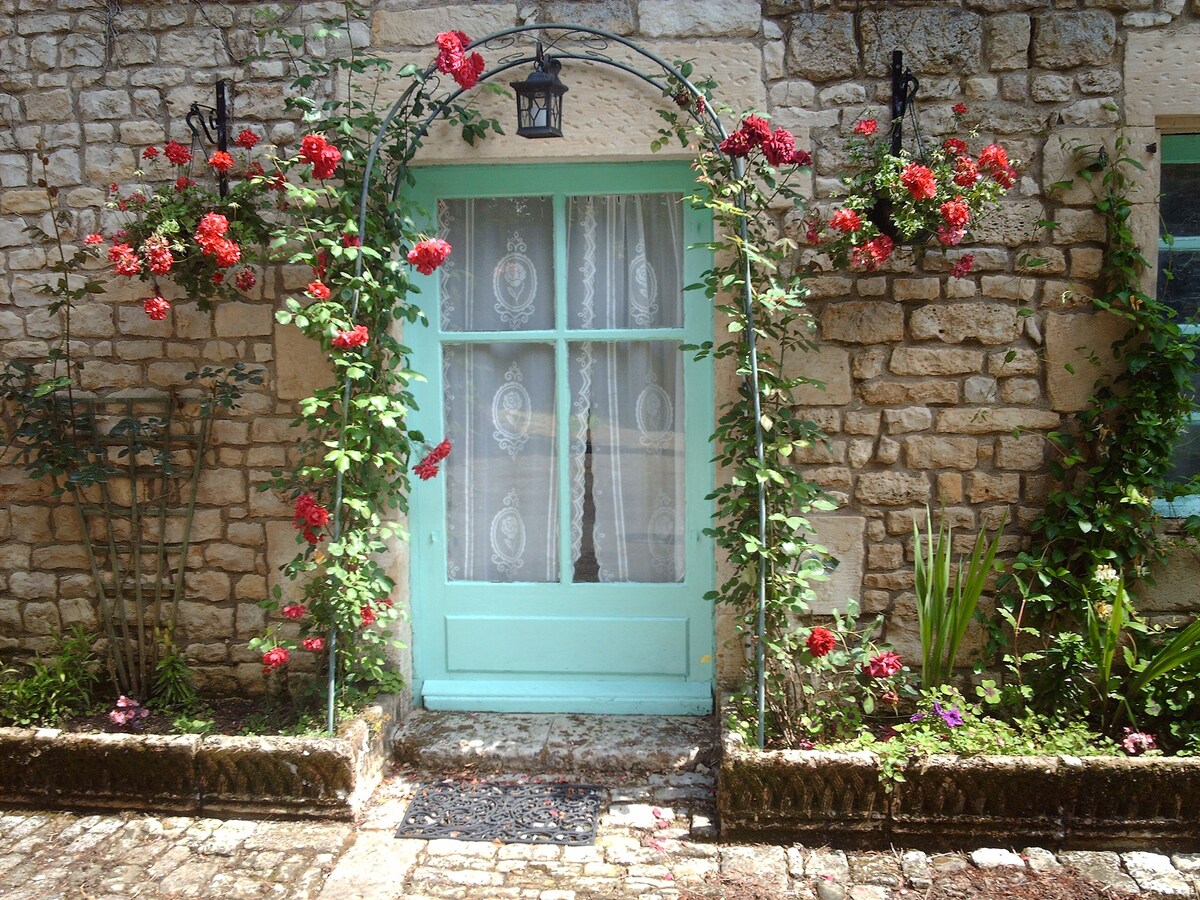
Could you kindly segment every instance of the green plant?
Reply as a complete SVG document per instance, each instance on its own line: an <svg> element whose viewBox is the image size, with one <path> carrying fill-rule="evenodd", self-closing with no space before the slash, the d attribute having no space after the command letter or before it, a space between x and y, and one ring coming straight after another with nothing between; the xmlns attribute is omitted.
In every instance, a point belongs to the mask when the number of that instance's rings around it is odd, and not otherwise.
<svg viewBox="0 0 1200 900"><path fill-rule="evenodd" d="M995 559L1006 518L1001 520L990 543L984 528L977 536L969 559L960 556L956 570L952 572L953 531L949 523L944 518L935 535L928 506L924 538L915 517L913 524L914 550L914 587L922 652L921 684L927 690L940 687L953 673L962 641L978 609L980 598L990 576L1003 568Z"/></svg>
<svg viewBox="0 0 1200 900"><path fill-rule="evenodd" d="M85 712L90 707L98 680L99 662L93 650L93 638L77 625L68 633L60 634L48 658L38 657L30 663L25 671L9 668L0 673L0 723L22 726L54 725Z"/></svg>
<svg viewBox="0 0 1200 900"><path fill-rule="evenodd" d="M216 726L215 718L205 718L202 714L194 717L186 714L179 714L172 719L172 730L179 734L194 734L205 736L213 733Z"/></svg>
<svg viewBox="0 0 1200 900"><path fill-rule="evenodd" d="M164 642L164 646L156 666L150 705L161 712L177 714L181 719L196 709L198 698L186 659L168 635Z"/></svg>

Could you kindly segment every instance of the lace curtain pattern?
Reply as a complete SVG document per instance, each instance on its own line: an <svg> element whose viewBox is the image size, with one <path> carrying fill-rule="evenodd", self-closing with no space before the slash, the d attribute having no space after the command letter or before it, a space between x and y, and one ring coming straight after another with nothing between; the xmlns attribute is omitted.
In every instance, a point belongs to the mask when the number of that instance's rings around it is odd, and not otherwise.
<svg viewBox="0 0 1200 900"><path fill-rule="evenodd" d="M439 205L440 232L458 251L441 274L441 322L444 331L463 332L463 342L444 341L445 428L456 449L446 463L448 575L453 580L492 582L559 582L560 464L566 465L571 569L566 580L577 582L675 582L683 579L684 470L682 357L676 340L625 339L610 333L602 340L588 340L587 331L678 327L682 325L682 216L679 195L576 196L566 200L566 303L556 312L553 208L549 197L443 200ZM553 339L540 335L501 341L469 340L471 332L555 331ZM567 460L558 460L558 427L567 428ZM568 421L559 423L560 391L567 391ZM558 384L556 358L565 353L566 384Z"/></svg>

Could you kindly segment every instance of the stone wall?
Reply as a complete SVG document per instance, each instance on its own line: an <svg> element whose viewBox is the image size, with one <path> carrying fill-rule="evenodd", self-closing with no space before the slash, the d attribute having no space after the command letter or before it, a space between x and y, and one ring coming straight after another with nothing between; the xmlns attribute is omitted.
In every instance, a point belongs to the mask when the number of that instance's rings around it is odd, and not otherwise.
<svg viewBox="0 0 1200 900"><path fill-rule="evenodd" d="M848 595L889 616L888 637L907 653L915 646L909 539L912 517L927 504L944 507L966 536L1008 513L1006 550L1016 550L1049 488L1044 435L1083 406L1095 378L1111 368L1108 347L1119 330L1085 302L1100 261L1100 223L1083 188L1053 195L1049 186L1068 174L1064 141L1109 142L1122 118L1135 128L1133 146L1147 165L1137 212L1146 250L1154 253L1156 157L1146 149L1160 130L1200 130L1200 103L1188 80L1200 62L1200 0L948 0L939 3L844 0L528 0L447 6L424 0L376 0L353 38L401 62L429 60L436 32L459 27L474 37L526 21L571 21L615 31L671 58L694 57L698 74L713 74L728 105L764 109L814 151L816 204L829 206L850 125L864 113L886 118L889 54L899 47L922 84L918 100L924 139L932 141L951 127L950 105L963 100L983 139L1002 141L1022 164L1022 178L1000 211L981 228L973 276L955 281L946 276L958 252L898 257L882 271L857 278L833 272L813 253L812 307L821 349L803 359L804 373L827 383L805 399L831 441L794 458L845 504L817 522L820 536L843 560L821 603L841 606ZM282 116L289 67L254 54L276 45L254 32L263 8L277 8L292 26L339 14L341 3L200 2L168 5L140 0L105 7L88 0L0 0L0 310L0 358L43 359L59 331L36 288L51 279L45 250L31 244L23 228L49 220L35 150L43 144L74 237L112 225L102 206L108 183L128 181L146 144L190 139L182 118L193 101L209 103L216 79L232 79L235 127L256 126L279 153L294 153L299 127ZM102 300L77 312L73 325L87 389L169 390L200 363L245 360L267 367L269 382L219 423L200 504L181 636L205 690L252 692L261 688L260 665L244 644L264 623L257 606L296 544L288 507L255 487L289 459L294 402L321 379L317 356L271 316L278 297L306 282L308 272L279 270L262 279L260 293L205 314L181 298L166 322L149 321L141 310L142 285L110 283ZM68 511L11 465L0 469L0 656L45 649L59 627L95 623L91 586ZM582 64L570 72L566 140L526 142L510 135L473 148L434 136L439 160L647 159L660 99L642 83ZM316 57L345 50L335 39L310 40L303 52ZM508 101L488 97L483 105L508 122ZM721 656L723 675L736 671L735 653ZM1041 218L1061 224L1052 234L1035 228ZM1022 266L1028 255L1048 260L1038 269ZM1200 606L1171 595L1172 609ZM405 581L402 551L394 571Z"/></svg>

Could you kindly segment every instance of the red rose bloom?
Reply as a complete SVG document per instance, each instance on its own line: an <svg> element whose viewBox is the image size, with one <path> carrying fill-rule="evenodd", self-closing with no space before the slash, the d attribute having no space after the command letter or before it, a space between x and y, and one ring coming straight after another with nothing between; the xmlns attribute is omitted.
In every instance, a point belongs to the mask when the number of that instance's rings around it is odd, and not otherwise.
<svg viewBox="0 0 1200 900"><path fill-rule="evenodd" d="M343 233L342 238L343 246L347 248L358 247L362 247L362 240L360 236L356 234L347 233Z"/></svg>
<svg viewBox="0 0 1200 900"><path fill-rule="evenodd" d="M862 222L861 218L857 212L852 210L843 208L836 211L832 216L829 222L829 226L844 233L851 233L859 230L862 226Z"/></svg>
<svg viewBox="0 0 1200 900"><path fill-rule="evenodd" d="M361 621L362 627L369 627L375 623L376 619L376 613L368 606L361 606L360 611Z"/></svg>
<svg viewBox="0 0 1200 900"><path fill-rule="evenodd" d="M326 250L322 248L316 254L314 263L312 266L312 271L315 279L319 281L323 280L327 272L328 260L328 255Z"/></svg>
<svg viewBox="0 0 1200 900"><path fill-rule="evenodd" d="M144 311L150 319L158 321L164 320L168 315L171 305L166 299L158 295L145 299L143 306Z"/></svg>
<svg viewBox="0 0 1200 900"><path fill-rule="evenodd" d="M255 273L249 269L243 269L237 274L235 282L238 289L242 291L248 291L255 287L257 280Z"/></svg>
<svg viewBox="0 0 1200 900"><path fill-rule="evenodd" d="M217 171L223 174L231 170L235 164L233 157L227 152L218 150L213 153L208 160L208 165Z"/></svg>
<svg viewBox="0 0 1200 900"><path fill-rule="evenodd" d="M341 151L331 145L327 145L320 153L317 159L313 160L313 175L320 180L329 179L337 169L342 157Z"/></svg>
<svg viewBox="0 0 1200 900"><path fill-rule="evenodd" d="M428 480L436 476L439 472L439 464L451 453L452 445L449 439L445 439L426 454L424 458L415 466L413 470L421 480Z"/></svg>
<svg viewBox="0 0 1200 900"><path fill-rule="evenodd" d="M152 146L147 146L142 154L142 158L147 160L156 158L159 154L158 148Z"/></svg>
<svg viewBox="0 0 1200 900"><path fill-rule="evenodd" d="M998 145L992 144L983 149L979 155L978 163L980 170L990 174L1005 169L1009 163L1006 151Z"/></svg>
<svg viewBox="0 0 1200 900"><path fill-rule="evenodd" d="M369 339L369 332L366 326L359 325L348 331L339 330L332 341L332 346L337 349L346 350L353 349L365 345Z"/></svg>
<svg viewBox="0 0 1200 900"><path fill-rule="evenodd" d="M260 137L250 129L248 128L241 131L235 141L236 145L247 149L251 149L260 141Z"/></svg>
<svg viewBox="0 0 1200 900"><path fill-rule="evenodd" d="M262 661L267 670L277 668L286 664L289 660L289 651L283 647L276 647L263 654Z"/></svg>
<svg viewBox="0 0 1200 900"><path fill-rule="evenodd" d="M812 159L810 154L808 151L798 150L793 153L791 160L790 160L792 164L804 167L812 165Z"/></svg>
<svg viewBox="0 0 1200 900"><path fill-rule="evenodd" d="M300 156L311 163L315 163L319 157L321 152L328 146L326 139L321 134L311 134L306 136L302 139L300 151Z"/></svg>
<svg viewBox="0 0 1200 900"><path fill-rule="evenodd" d="M443 263L450 254L452 249L450 244L444 240L436 238L419 242L408 252L407 257L408 262L416 267L419 272L424 275L429 275Z"/></svg>
<svg viewBox="0 0 1200 900"><path fill-rule="evenodd" d="M435 42L439 49L439 53L435 63L438 70L444 73L451 74L463 64L463 49L471 43L469 38L463 31L450 31L437 34Z"/></svg>
<svg viewBox="0 0 1200 900"><path fill-rule="evenodd" d="M328 510L317 502L312 494L306 493L299 496L295 502L294 527L303 530L304 539L311 544L316 544L321 540L312 529L325 526L331 517Z"/></svg>
<svg viewBox="0 0 1200 900"><path fill-rule="evenodd" d="M124 243L117 243L110 248L107 255L108 260L114 263L114 270L117 275L133 276L139 274L142 268L141 263L132 247Z"/></svg>
<svg viewBox="0 0 1200 900"><path fill-rule="evenodd" d="M305 605L296 604L284 606L281 611L283 616L289 619L296 620L303 618L307 611Z"/></svg>
<svg viewBox="0 0 1200 900"><path fill-rule="evenodd" d="M329 287L319 281L312 281L306 287L305 292L314 299L319 300L327 300L332 295Z"/></svg>
<svg viewBox="0 0 1200 900"><path fill-rule="evenodd" d="M858 121L853 128L853 133L865 136L870 136L876 133L878 128L878 124L876 120L872 118Z"/></svg>
<svg viewBox="0 0 1200 900"><path fill-rule="evenodd" d="M780 166L792 163L795 155L794 137L788 130L780 128L775 130L768 139L763 141L761 147L765 157L772 166Z"/></svg>
<svg viewBox="0 0 1200 900"><path fill-rule="evenodd" d="M927 167L914 163L909 163L901 172L901 182L908 190L913 199L918 200L931 199L935 196L937 188L936 179L932 171Z"/></svg>
<svg viewBox="0 0 1200 900"><path fill-rule="evenodd" d="M892 651L887 651L872 658L864 667L864 671L872 678L880 678L889 677L897 673L903 668L903 664L899 656Z"/></svg>
<svg viewBox="0 0 1200 900"><path fill-rule="evenodd" d="M955 156L961 156L967 152L967 146L966 142L960 139L951 137L953 138L947 138L943 144L943 149L948 153Z"/></svg>
<svg viewBox="0 0 1200 900"><path fill-rule="evenodd" d="M325 642L324 638L318 637L311 637L302 639L301 644L304 650L312 652L320 652L324 650L325 646Z"/></svg>
<svg viewBox="0 0 1200 900"><path fill-rule="evenodd" d="M957 227L965 226L970 219L970 210L968 205L962 201L961 196L956 196L953 200L943 203L939 208L941 215L947 224Z"/></svg>
<svg viewBox="0 0 1200 900"><path fill-rule="evenodd" d="M810 653L815 657L825 657L836 645L836 638L832 632L821 626L813 627L806 641L806 645Z"/></svg>
<svg viewBox="0 0 1200 900"><path fill-rule="evenodd" d="M452 73L455 80L463 90L470 89L476 85L485 67L484 58L477 52L463 59L463 63Z"/></svg>
<svg viewBox="0 0 1200 900"><path fill-rule="evenodd" d="M169 161L176 166L183 166L190 162L193 158L191 152L183 145L175 141L169 141L164 148L164 153Z"/></svg>
<svg viewBox="0 0 1200 900"><path fill-rule="evenodd" d="M966 276L973 269L974 258L974 254L964 254L953 266L950 273L953 278L960 279Z"/></svg>
<svg viewBox="0 0 1200 900"><path fill-rule="evenodd" d="M742 122L740 128L746 135L752 146L758 146L772 137L769 123L760 117L753 115L749 115Z"/></svg>
<svg viewBox="0 0 1200 900"><path fill-rule="evenodd" d="M751 137L744 131L740 129L733 132L720 143L719 150L728 156L735 158L744 158L754 146Z"/></svg>
<svg viewBox="0 0 1200 900"><path fill-rule="evenodd" d="M955 163L955 168L953 178L954 183L960 187L969 188L975 184L979 176L979 170L977 165L974 160L966 156L959 156Z"/></svg>
<svg viewBox="0 0 1200 900"><path fill-rule="evenodd" d="M413 472L419 476L422 481L428 480L438 475L439 471L439 466L424 460L413 467Z"/></svg>
<svg viewBox="0 0 1200 900"><path fill-rule="evenodd" d="M428 455L429 460L435 463L441 462L448 456L452 449L452 445L449 439L445 439L437 445Z"/></svg>

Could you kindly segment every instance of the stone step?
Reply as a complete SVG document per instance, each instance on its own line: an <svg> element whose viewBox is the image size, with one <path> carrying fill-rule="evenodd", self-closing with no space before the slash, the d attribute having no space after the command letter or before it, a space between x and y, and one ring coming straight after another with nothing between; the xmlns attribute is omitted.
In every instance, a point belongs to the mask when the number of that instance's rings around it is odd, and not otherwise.
<svg viewBox="0 0 1200 900"><path fill-rule="evenodd" d="M493 772L537 774L675 774L716 768L718 731L714 717L611 716L570 714L524 714L414 710L400 727L396 745L396 760L430 773Z"/></svg>

